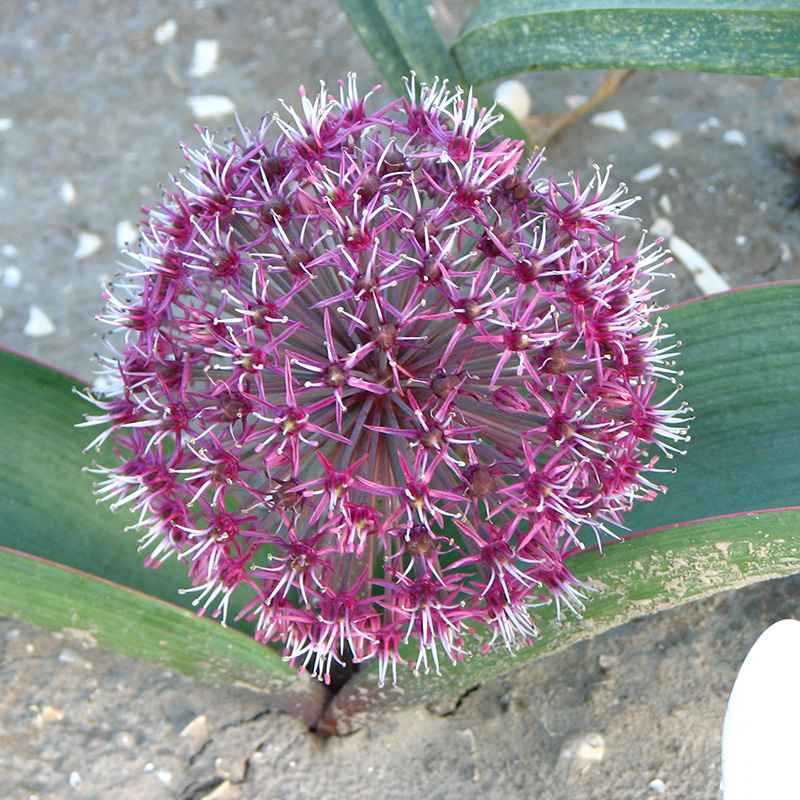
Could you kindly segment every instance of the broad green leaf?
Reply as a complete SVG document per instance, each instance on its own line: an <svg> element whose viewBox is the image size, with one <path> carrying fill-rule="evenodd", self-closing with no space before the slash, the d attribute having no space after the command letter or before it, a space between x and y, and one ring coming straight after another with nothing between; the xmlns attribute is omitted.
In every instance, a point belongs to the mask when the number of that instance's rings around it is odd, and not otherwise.
<svg viewBox="0 0 800 800"><path fill-rule="evenodd" d="M601 559L595 550L581 552L569 559L569 565L576 577L601 590L588 600L582 620L566 612L559 621L553 605L534 611L541 638L513 655L499 643L486 655L479 652L483 639L474 637L466 643L472 655L454 666L444 659L440 674L412 676L406 669L398 677L398 687L379 687L374 668L359 674L337 695L318 726L319 732L345 733L358 729L383 710L393 707L409 706L453 696L488 679L520 667L535 658L596 635L641 616L761 580L800 572L800 509L747 514L674 526L641 535L607 546Z"/></svg>
<svg viewBox="0 0 800 800"><path fill-rule="evenodd" d="M239 685L269 694L277 706L300 716L312 725L321 710L325 692L322 685L310 679L298 680L295 670L289 667L274 650L259 644L246 634L201 618L188 611L142 593L55 563L0 547L0 613L27 621L54 631L64 631L86 642L169 668L186 675L220 685Z"/></svg>
<svg viewBox="0 0 800 800"><path fill-rule="evenodd" d="M655 69L800 76L798 49L800 38L800 2L796 0L584 0L485 0L472 12L452 50L466 81L478 85L507 75L536 70L604 68Z"/></svg>
<svg viewBox="0 0 800 800"><path fill-rule="evenodd" d="M625 519L633 532L652 531L606 547L602 559L594 549L570 557L569 566L580 580L591 579L604 586L602 594L589 598L582 622L571 618L556 624L553 608L533 610L534 619L541 622L541 638L512 658L501 645L456 666L443 665L441 678L429 675L415 680L403 671L400 690L377 690L374 665L356 676L331 707L326 726L347 730L346 716L356 712L368 714L388 703L411 704L461 690L520 665L533 658L633 618L721 590L772 577L800 572L800 510L761 511L800 506L800 283L794 282L738 290L685 303L662 313L671 330L682 342L679 365L684 371L682 397L692 404L696 416L687 455L675 458L676 473L656 476L670 486L667 495L637 506ZM468 642L470 652L480 650L480 640Z"/></svg>
<svg viewBox="0 0 800 800"><path fill-rule="evenodd" d="M409 78L413 70L420 81L431 83L435 77L450 78L453 83L460 82L460 74L439 33L432 23L423 0L339 0L340 4L358 35L392 88L399 95L405 94L404 78Z"/></svg>
<svg viewBox="0 0 800 800"><path fill-rule="evenodd" d="M196 596L179 594L179 590L188 587L187 567L170 557L157 569L143 567L144 555L137 553L137 532L124 530L139 518L123 508L112 514L107 504L97 505L92 492L93 476L83 471L95 457L102 463L113 466L114 458L108 446L102 455L81 453L100 429L74 427L95 409L71 390L80 381L18 355L0 350L0 474L0 545L72 567L188 608ZM230 621L232 626L252 632L251 623ZM240 607L233 603L231 621Z"/></svg>

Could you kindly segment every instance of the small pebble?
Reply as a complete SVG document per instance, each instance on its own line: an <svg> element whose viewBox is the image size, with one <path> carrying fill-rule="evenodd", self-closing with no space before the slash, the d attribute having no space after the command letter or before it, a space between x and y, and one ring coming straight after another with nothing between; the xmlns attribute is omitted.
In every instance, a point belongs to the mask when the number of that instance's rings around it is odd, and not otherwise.
<svg viewBox="0 0 800 800"><path fill-rule="evenodd" d="M674 234L669 241L669 248L675 257L685 265L700 290L705 294L711 294L728 290L730 286L705 257L687 242L678 236Z"/></svg>
<svg viewBox="0 0 800 800"><path fill-rule="evenodd" d="M747 243L747 237L741 234L736 236L734 240L736 244L741 246Z"/></svg>
<svg viewBox="0 0 800 800"><path fill-rule="evenodd" d="M565 102L568 108L574 110L578 108L587 103L589 99L587 96L578 94L579 95L569 95L565 97Z"/></svg>
<svg viewBox="0 0 800 800"><path fill-rule="evenodd" d="M64 181L59 188L59 197L64 204L69 205L75 201L76 197L76 190L73 184L69 181Z"/></svg>
<svg viewBox="0 0 800 800"><path fill-rule="evenodd" d="M78 260L89 257L98 251L102 244L102 239L96 234L85 231L81 231L78 236L78 242L73 257Z"/></svg>
<svg viewBox="0 0 800 800"><path fill-rule="evenodd" d="M76 789L82 783L82 779L80 775L77 771L72 771L69 777L69 784L71 788Z"/></svg>
<svg viewBox="0 0 800 800"><path fill-rule="evenodd" d="M651 790L655 791L660 794L664 794L666 787L665 783L661 778L657 778L649 782L648 786Z"/></svg>
<svg viewBox="0 0 800 800"><path fill-rule="evenodd" d="M199 95L186 98L193 115L198 119L218 117L235 112L235 105L231 99L222 95Z"/></svg>
<svg viewBox="0 0 800 800"><path fill-rule="evenodd" d="M220 49L218 40L213 40L202 39L195 42L192 61L188 71L189 77L196 78L200 78L205 77L211 74L217 69Z"/></svg>
<svg viewBox="0 0 800 800"><path fill-rule="evenodd" d="M681 142L682 137L679 131L671 129L657 129L652 132L650 136L650 141L662 150L668 150L678 146Z"/></svg>
<svg viewBox="0 0 800 800"><path fill-rule="evenodd" d="M38 713L34 721L37 727L42 727L44 723L64 720L64 714L58 709L50 705L44 705Z"/></svg>
<svg viewBox="0 0 800 800"><path fill-rule="evenodd" d="M737 129L733 129L725 132L723 136L723 141L729 144L740 146L746 146L746 138L743 132Z"/></svg>
<svg viewBox="0 0 800 800"><path fill-rule="evenodd" d="M3 286L10 288L16 288L21 283L21 270L16 266L7 266L3 271L3 276L2 280Z"/></svg>
<svg viewBox="0 0 800 800"><path fill-rule="evenodd" d="M167 785L172 782L172 773L168 770L157 770L155 773L157 778L163 783Z"/></svg>
<svg viewBox="0 0 800 800"><path fill-rule="evenodd" d="M29 313L29 318L23 331L24 335L34 338L39 338L51 335L56 331L55 326L45 312L37 306L30 306Z"/></svg>
<svg viewBox="0 0 800 800"><path fill-rule="evenodd" d="M791 248L789 244L785 242L781 242L779 245L780 251L780 261L783 263L787 263L791 261L793 257L793 253Z"/></svg>
<svg viewBox="0 0 800 800"><path fill-rule="evenodd" d="M13 120L10 118L0 118L0 132L8 131L13 125Z"/></svg>
<svg viewBox="0 0 800 800"><path fill-rule="evenodd" d="M518 80L507 80L498 85L494 93L494 99L512 113L516 119L522 120L530 115L532 102L530 94L528 90L522 82Z"/></svg>
<svg viewBox="0 0 800 800"><path fill-rule="evenodd" d="M592 763L601 761L604 754L605 744L602 735L594 731L581 736L574 737L566 741L562 747L559 757L562 760L570 760L576 762L578 766L586 767Z"/></svg>
<svg viewBox="0 0 800 800"><path fill-rule="evenodd" d="M12 258L16 256L18 252L16 247L10 244L6 244L0 248L0 252L2 252L2 255L8 258Z"/></svg>
<svg viewBox="0 0 800 800"><path fill-rule="evenodd" d="M619 132L626 132L627 126L624 116L620 110L613 110L612 111L597 113L591 119L591 123L596 126Z"/></svg>
<svg viewBox="0 0 800 800"><path fill-rule="evenodd" d="M672 221L665 217L659 217L655 219L650 228L650 232L655 235L664 239L668 239L674 234L674 225Z"/></svg>
<svg viewBox="0 0 800 800"><path fill-rule="evenodd" d="M643 169L633 176L634 181L643 183L653 180L663 173L663 166L661 163L657 163Z"/></svg>
<svg viewBox="0 0 800 800"><path fill-rule="evenodd" d="M673 207L669 195L664 194L659 197L658 204L662 211L669 216L673 214Z"/></svg>
<svg viewBox="0 0 800 800"><path fill-rule="evenodd" d="M116 245L119 248L135 245L139 237L139 232L137 227L129 220L123 220L116 225Z"/></svg>
<svg viewBox="0 0 800 800"><path fill-rule="evenodd" d="M174 39L177 31L177 24L174 19L169 19L155 28L153 35L154 42L159 45L163 45L168 43Z"/></svg>

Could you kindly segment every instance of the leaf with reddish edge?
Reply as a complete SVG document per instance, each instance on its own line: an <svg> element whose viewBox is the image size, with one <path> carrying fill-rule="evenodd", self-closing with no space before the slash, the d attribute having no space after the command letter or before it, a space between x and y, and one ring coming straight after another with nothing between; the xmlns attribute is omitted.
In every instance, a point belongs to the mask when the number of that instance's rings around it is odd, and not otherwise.
<svg viewBox="0 0 800 800"><path fill-rule="evenodd" d="M65 631L99 646L175 670L185 675L219 685L240 686L266 694L270 705L298 716L311 726L317 718L327 698L323 685L309 678L300 679L275 651L260 644L244 633L198 617L191 612L145 594L56 563L0 547L0 612L55 631Z"/></svg>
<svg viewBox="0 0 800 800"><path fill-rule="evenodd" d="M375 668L358 673L327 710L321 729L346 733L389 705L412 705L462 691L486 679L523 665L527 661L642 615L759 580L800 572L800 353L800 281L741 289L684 303L663 312L662 317L682 343L679 363L685 388L681 394L696 412L687 455L674 458L675 473L653 476L670 488L666 495L648 503L639 503L624 519L634 533L623 542L604 545L602 559L594 546L570 556L567 564L577 578L603 588L600 594L591 593L581 621L567 611L560 623L552 606L531 612L542 636L512 656L500 643L483 655L479 650L486 639L478 635L465 644L476 655L453 666L443 659L440 676L399 676L400 689L378 688ZM413 662L417 653L408 651L408 659Z"/></svg>
<svg viewBox="0 0 800 800"><path fill-rule="evenodd" d="M487 638L479 633L465 644L473 655L454 665L443 659L440 675L401 675L397 687L379 685L374 668L356 675L328 707L317 729L320 733L352 733L389 708L405 707L453 697L491 678L521 667L533 659L596 635L642 616L755 582L800 572L800 508L742 514L676 525L637 534L606 547L600 559L595 547L577 553L567 561L575 577L600 591L591 593L581 619L567 611L559 622L553 604L534 612L541 637L513 654L499 644L484 655L479 648ZM414 661L416 653L408 652L409 660Z"/></svg>

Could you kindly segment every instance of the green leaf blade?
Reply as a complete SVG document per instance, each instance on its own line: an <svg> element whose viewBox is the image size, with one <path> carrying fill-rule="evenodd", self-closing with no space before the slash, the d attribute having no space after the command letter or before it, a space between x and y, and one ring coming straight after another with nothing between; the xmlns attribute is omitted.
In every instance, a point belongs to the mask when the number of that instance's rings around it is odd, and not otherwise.
<svg viewBox="0 0 800 800"><path fill-rule="evenodd" d="M340 5L361 40L394 91L399 95L405 94L404 78L409 78L413 70L420 80L431 83L436 76L459 82L461 77L459 70L430 19L424 0L339 0Z"/></svg>
<svg viewBox="0 0 800 800"><path fill-rule="evenodd" d="M374 666L357 675L330 707L322 728L342 732L356 728L384 708L432 701L518 667L535 658L638 617L753 582L800 572L800 325L797 321L800 304L800 281L731 291L689 302L663 312L662 317L682 343L678 366L684 370L682 396L692 404L696 413L687 455L675 458L676 473L654 476L669 486L667 494L649 503L639 503L624 519L635 533L622 542L605 545L602 558L594 547L570 556L568 565L578 579L603 588L600 594L589 597L582 621L569 616L558 622L553 606L532 611L542 636L513 655L500 645L482 655L479 648L488 640L486 632L465 643L472 656L458 665L442 664L442 675L410 676L408 670L400 671L400 689L378 688Z"/></svg>
<svg viewBox="0 0 800 800"><path fill-rule="evenodd" d="M298 679L295 670L288 666L275 651L258 643L244 633L197 616L191 612L142 593L49 561L0 547L0 613L53 630L80 637L82 641L175 670L184 675L222 686L240 686L267 694L274 706L301 717L310 725L318 718L325 700L324 688L317 681Z"/></svg>
<svg viewBox="0 0 800 800"><path fill-rule="evenodd" d="M797 52L800 39L800 4L795 0L642 0L626 4L617 0L550 0L544 8L540 0L484 0L471 15L451 51L466 80L477 85L508 75L534 70L626 68L800 76L800 60Z"/></svg>

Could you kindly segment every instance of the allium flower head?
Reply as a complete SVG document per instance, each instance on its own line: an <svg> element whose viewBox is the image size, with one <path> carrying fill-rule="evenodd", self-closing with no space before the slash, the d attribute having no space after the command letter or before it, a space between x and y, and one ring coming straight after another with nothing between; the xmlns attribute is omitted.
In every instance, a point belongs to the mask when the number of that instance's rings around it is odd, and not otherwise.
<svg viewBox="0 0 800 800"><path fill-rule="evenodd" d="M350 78L335 98L323 89L315 99L301 91L302 109L221 142L205 130L201 149L183 148L190 165L155 209L144 208L140 251L108 294L105 320L122 334L122 343L104 362L107 389L87 394L103 412L87 420L106 426L93 445L111 437L121 464L100 468L99 497L138 511L142 545L156 564L174 552L187 565L197 603L225 618L232 593L245 594L243 614L256 621L258 639L281 642L287 658L326 680L333 665L379 659L381 679L396 672L404 642L414 642L418 670L463 657L465 633L486 630L486 648L499 638L510 648L537 635L533 607L549 598L579 611L582 589L564 563L582 527L602 540L636 499L651 499L661 487L650 480L659 451L669 456L685 433L684 409L653 400L658 379L673 380L672 349L652 317L650 278L662 262L655 247L625 248L611 227L627 206L620 189L603 198L608 176L596 173L588 183L536 178L519 142L486 138L496 116L447 86L409 87L408 97L369 112Z"/></svg>

